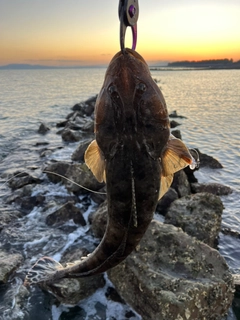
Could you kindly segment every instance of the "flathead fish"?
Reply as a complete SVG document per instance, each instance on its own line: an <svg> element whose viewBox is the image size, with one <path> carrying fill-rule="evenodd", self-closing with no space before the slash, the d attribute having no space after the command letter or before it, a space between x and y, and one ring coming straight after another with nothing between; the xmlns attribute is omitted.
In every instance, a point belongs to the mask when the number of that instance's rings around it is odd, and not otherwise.
<svg viewBox="0 0 240 320"><path fill-rule="evenodd" d="M142 57L135 51L127 49L123 52L119 52L113 57L106 72L104 83L96 101L95 112L95 133L96 139L90 144L85 153L85 161L99 182L105 181L107 186L108 221L104 237L98 247L85 259L68 264L64 267L58 262L49 257L40 258L27 274L25 281L25 285L41 282L53 283L62 278L71 278L91 276L103 272L115 266L125 259L134 249L142 238L152 219L158 201L165 193L171 185L174 173L189 165L193 165L193 159L188 149L183 142L170 134L170 126L167 108L164 98L159 88L151 76L148 66Z"/></svg>

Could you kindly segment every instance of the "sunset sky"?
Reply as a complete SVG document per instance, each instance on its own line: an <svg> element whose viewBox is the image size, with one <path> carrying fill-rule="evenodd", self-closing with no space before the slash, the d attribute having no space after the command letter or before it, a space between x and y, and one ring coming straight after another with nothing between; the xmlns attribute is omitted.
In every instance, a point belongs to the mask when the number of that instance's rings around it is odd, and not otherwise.
<svg viewBox="0 0 240 320"><path fill-rule="evenodd" d="M48 65L91 65L108 64L112 56L120 49L119 38L118 0L23 0L0 0L0 65L12 63L24 63ZM138 34L137 51L151 64L156 64L161 61L193 60L229 58L240 61L240 0L139 0L140 12L138 22ZM126 47L131 47L131 32L128 27L126 42Z"/></svg>

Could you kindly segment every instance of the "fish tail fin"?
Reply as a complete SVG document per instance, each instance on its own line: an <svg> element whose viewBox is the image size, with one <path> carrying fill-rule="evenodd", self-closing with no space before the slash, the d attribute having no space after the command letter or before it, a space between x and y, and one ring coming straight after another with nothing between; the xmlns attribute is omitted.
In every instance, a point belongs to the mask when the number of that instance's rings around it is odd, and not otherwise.
<svg viewBox="0 0 240 320"><path fill-rule="evenodd" d="M27 286L34 284L51 280L53 280L54 274L58 271L64 269L62 265L58 262L51 258L46 256L39 259L32 267L27 274L25 278L24 285Z"/></svg>

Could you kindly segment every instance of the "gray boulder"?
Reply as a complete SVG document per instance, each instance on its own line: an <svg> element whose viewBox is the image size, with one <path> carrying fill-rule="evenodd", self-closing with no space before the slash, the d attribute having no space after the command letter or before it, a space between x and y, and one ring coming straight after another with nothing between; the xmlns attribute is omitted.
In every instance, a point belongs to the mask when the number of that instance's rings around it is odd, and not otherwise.
<svg viewBox="0 0 240 320"><path fill-rule="evenodd" d="M233 280L226 263L224 259L218 252L207 245L189 236L180 229L170 225L163 224L153 220L145 235L136 250L124 261L116 267L108 271L108 276L123 299L137 311L141 315L143 320L159 319L164 320L198 320L202 319L213 320L220 320L226 313L232 302L234 290Z"/></svg>
<svg viewBox="0 0 240 320"><path fill-rule="evenodd" d="M108 211L107 207L107 203L105 200L105 202L101 204L98 208L89 218L91 225L92 231L95 237L98 238L102 238L104 234L107 224L107 211Z"/></svg>
<svg viewBox="0 0 240 320"><path fill-rule="evenodd" d="M8 183L9 187L13 189L14 190L21 188L26 185L33 184L38 184L42 182L38 177L33 175L26 172L15 172L13 176L9 181Z"/></svg>
<svg viewBox="0 0 240 320"><path fill-rule="evenodd" d="M223 205L221 200L218 196L208 193L198 193L193 195L188 196L178 199L172 203L165 217L165 223L174 225L183 229L188 234L197 238L210 246L214 247L216 239L219 233L221 225L221 218L223 209Z"/></svg>
<svg viewBox="0 0 240 320"><path fill-rule="evenodd" d="M206 192L221 196L224 195L229 195L231 192L232 194L232 189L230 187L217 183L201 183L203 184L197 183L193 183L192 182L191 187L193 193Z"/></svg>
<svg viewBox="0 0 240 320"><path fill-rule="evenodd" d="M23 257L19 254L11 254L11 253L0 250L0 284L6 283L9 277L20 265L23 261Z"/></svg>
<svg viewBox="0 0 240 320"><path fill-rule="evenodd" d="M176 130L172 130L171 133L173 135L177 138L182 140L182 138L181 131L178 129L174 129Z"/></svg>
<svg viewBox="0 0 240 320"><path fill-rule="evenodd" d="M170 123L170 128L174 128L180 125L181 125L181 124L174 120L171 120Z"/></svg>
<svg viewBox="0 0 240 320"><path fill-rule="evenodd" d="M46 134L50 129L45 123L41 123L39 127L38 132L40 134Z"/></svg>
<svg viewBox="0 0 240 320"><path fill-rule="evenodd" d="M82 133L77 131L72 130L68 128L67 128L62 131L62 139L66 142L77 142L81 140L82 138Z"/></svg>
<svg viewBox="0 0 240 320"><path fill-rule="evenodd" d="M86 224L85 220L82 214L80 209L75 206L72 202L67 202L62 206L54 212L48 215L46 219L46 223L50 226L55 225L60 225L71 219L77 224L79 224L83 226L87 225Z"/></svg>
<svg viewBox="0 0 240 320"><path fill-rule="evenodd" d="M200 167L208 167L212 169L216 169L223 168L222 164L216 159L211 156L208 155L200 152L199 149L196 148L195 150L197 151L199 156L200 162Z"/></svg>
<svg viewBox="0 0 240 320"><path fill-rule="evenodd" d="M67 180L63 181L65 185L69 192L76 192L78 193L83 191L85 189L80 186L83 186L88 189L91 190L96 191L100 189L104 184L98 182L92 173L88 168L85 163L81 164L79 164L75 163L70 166L66 172L66 176L69 180ZM70 182L70 180L71 180L75 182L75 183Z"/></svg>
<svg viewBox="0 0 240 320"><path fill-rule="evenodd" d="M48 285L44 283L40 285L43 289L51 291L58 300L59 301L64 304L76 305L80 301L90 296L98 289L104 287L105 281L103 274L99 274L94 276L82 278L71 279L65 278L60 280L53 285ZM67 262L73 262L80 259L82 256L86 256L87 251L83 249L78 249L70 251L62 258L61 262L63 265Z"/></svg>
<svg viewBox="0 0 240 320"><path fill-rule="evenodd" d="M176 190L172 188L169 188L169 189L166 193L158 202L156 210L158 214L159 212L160 214L165 216L172 202L178 199L178 194Z"/></svg>
<svg viewBox="0 0 240 320"><path fill-rule="evenodd" d="M65 177L68 169L71 165L70 163L61 161L59 162L55 162L50 164L46 166L43 172L46 172L47 175L49 180L54 183L58 183L62 181L64 179L61 177ZM54 173L51 173L52 172Z"/></svg>
<svg viewBox="0 0 240 320"><path fill-rule="evenodd" d="M178 194L179 197L184 197L182 196L190 195L191 193L191 189L190 184L188 180L188 178L184 170L180 170L174 174L174 178L172 183L171 188L175 189Z"/></svg>
<svg viewBox="0 0 240 320"><path fill-rule="evenodd" d="M84 160L84 155L87 148L90 143L91 143L92 139L87 139L82 141L81 141L76 149L73 153L71 157L73 161L83 162Z"/></svg>
<svg viewBox="0 0 240 320"><path fill-rule="evenodd" d="M21 212L15 209L14 209L7 207L2 207L4 208L0 208L0 218L1 216L0 223L0 232L1 232L3 228L9 224L11 222L21 217Z"/></svg>

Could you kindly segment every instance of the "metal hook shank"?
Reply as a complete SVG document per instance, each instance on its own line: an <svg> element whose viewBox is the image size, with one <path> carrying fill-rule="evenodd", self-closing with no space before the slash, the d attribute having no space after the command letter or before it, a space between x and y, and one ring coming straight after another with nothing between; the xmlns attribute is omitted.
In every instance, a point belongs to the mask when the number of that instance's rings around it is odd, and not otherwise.
<svg viewBox="0 0 240 320"><path fill-rule="evenodd" d="M133 42L132 45L132 49L135 50L137 41L137 22L139 14L139 11L138 0L120 0L119 3L119 9L120 29L120 44L121 50L124 54L125 46L125 38L126 30L128 26L131 27L132 31Z"/></svg>

